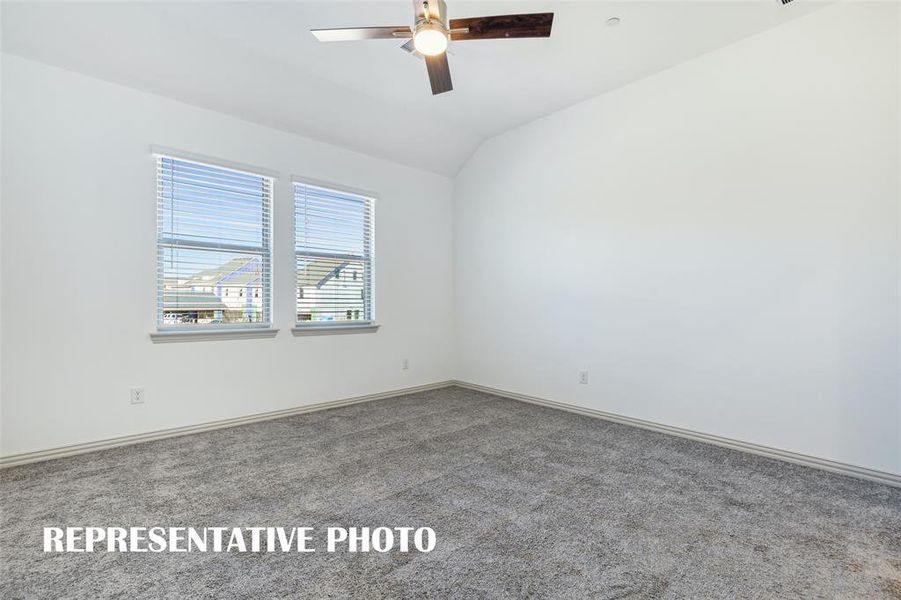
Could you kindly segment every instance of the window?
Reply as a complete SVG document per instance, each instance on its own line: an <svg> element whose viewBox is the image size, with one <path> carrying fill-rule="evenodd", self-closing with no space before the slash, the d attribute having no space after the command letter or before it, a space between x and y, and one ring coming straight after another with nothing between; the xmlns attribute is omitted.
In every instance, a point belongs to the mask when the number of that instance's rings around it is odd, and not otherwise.
<svg viewBox="0 0 901 600"><path fill-rule="evenodd" d="M372 276L373 226L373 199L361 195L295 181L295 243L297 286L296 319L299 324L308 325L315 323L365 323L373 321Z"/></svg>
<svg viewBox="0 0 901 600"><path fill-rule="evenodd" d="M266 176L158 154L158 238L158 328L186 329L249 327L266 327L270 325L271 249L270 213L272 201L272 179ZM241 294L229 294L230 288L240 288ZM253 290L255 294L244 294L243 289Z"/></svg>

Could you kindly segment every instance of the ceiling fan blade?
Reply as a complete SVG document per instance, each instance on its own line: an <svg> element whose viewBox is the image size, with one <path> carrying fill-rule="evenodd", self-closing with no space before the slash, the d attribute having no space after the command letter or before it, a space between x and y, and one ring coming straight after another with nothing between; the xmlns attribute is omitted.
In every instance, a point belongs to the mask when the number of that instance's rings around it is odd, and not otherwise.
<svg viewBox="0 0 901 600"><path fill-rule="evenodd" d="M422 59L423 55L416 50L414 42L412 38L399 47L411 55L418 58Z"/></svg>
<svg viewBox="0 0 901 600"><path fill-rule="evenodd" d="M409 26L398 26L394 27L371 27L349 28L325 29L314 29L310 31L318 40L323 42L344 41L354 41L372 39L392 39L408 37L412 37L412 32Z"/></svg>
<svg viewBox="0 0 901 600"><path fill-rule="evenodd" d="M535 13L533 14L523 14L450 19L451 40L462 40L514 38L550 37L554 13ZM459 29L467 29L467 32L453 32Z"/></svg>
<svg viewBox="0 0 901 600"><path fill-rule="evenodd" d="M424 56L425 59L433 95L437 95L449 91L453 89L446 52L441 54L433 56Z"/></svg>

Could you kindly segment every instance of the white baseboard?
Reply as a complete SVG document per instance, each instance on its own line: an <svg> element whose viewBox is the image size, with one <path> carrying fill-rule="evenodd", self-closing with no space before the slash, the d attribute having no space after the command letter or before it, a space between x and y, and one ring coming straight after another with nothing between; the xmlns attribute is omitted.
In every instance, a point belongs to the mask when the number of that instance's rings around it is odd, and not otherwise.
<svg viewBox="0 0 901 600"><path fill-rule="evenodd" d="M454 381L457 386L502 397L610 421L728 448L839 474L872 481L901 488L901 475L796 453L775 448L671 426L578 406L462 381Z"/></svg>
<svg viewBox="0 0 901 600"><path fill-rule="evenodd" d="M0 456L0 469L150 441L232 427L403 395L449 387L453 385L502 397L610 421L685 438L848 476L855 477L901 488L901 475L881 471L704 433L532 396L462 381L451 380L350 398L313 404L277 411L268 412L196 425L162 430L39 451L6 456Z"/></svg>
<svg viewBox="0 0 901 600"><path fill-rule="evenodd" d="M454 385L454 381L443 381L435 383L338 400L313 404L282 410L262 413L190 426L174 428L55 448L45 450L6 456L0 456L0 469L42 461L73 456L90 452L179 436L227 428L334 408L447 387Z"/></svg>

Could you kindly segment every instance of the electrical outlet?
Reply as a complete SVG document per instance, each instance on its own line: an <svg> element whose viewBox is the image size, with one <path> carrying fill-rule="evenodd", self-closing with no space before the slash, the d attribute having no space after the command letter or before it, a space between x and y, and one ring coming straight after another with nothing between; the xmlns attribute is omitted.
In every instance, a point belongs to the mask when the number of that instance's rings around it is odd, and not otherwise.
<svg viewBox="0 0 901 600"><path fill-rule="evenodd" d="M131 404L143 404L145 400L144 388L140 387L136 388L131 388L130 393Z"/></svg>
<svg viewBox="0 0 901 600"><path fill-rule="evenodd" d="M409 359L405 358L404 358L402 362L402 369L404 370L408 370L409 368Z"/></svg>
<svg viewBox="0 0 901 600"><path fill-rule="evenodd" d="M589 373L587 370L583 370L579 372L579 383L582 384L588 384Z"/></svg>

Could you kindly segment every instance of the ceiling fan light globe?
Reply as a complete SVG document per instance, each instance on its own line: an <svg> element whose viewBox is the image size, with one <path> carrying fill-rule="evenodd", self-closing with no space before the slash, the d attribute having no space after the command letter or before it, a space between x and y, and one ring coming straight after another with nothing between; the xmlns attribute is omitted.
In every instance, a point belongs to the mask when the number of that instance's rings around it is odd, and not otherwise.
<svg viewBox="0 0 901 600"><path fill-rule="evenodd" d="M415 49L421 54L429 56L434 56L439 55L446 51L448 45L448 41L446 33L437 28L425 27L419 29L414 36L413 40Z"/></svg>

